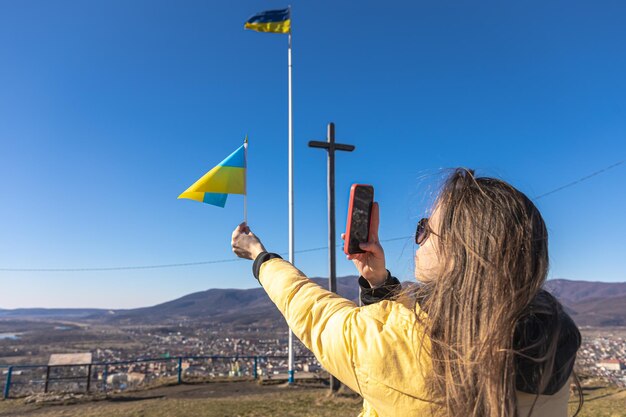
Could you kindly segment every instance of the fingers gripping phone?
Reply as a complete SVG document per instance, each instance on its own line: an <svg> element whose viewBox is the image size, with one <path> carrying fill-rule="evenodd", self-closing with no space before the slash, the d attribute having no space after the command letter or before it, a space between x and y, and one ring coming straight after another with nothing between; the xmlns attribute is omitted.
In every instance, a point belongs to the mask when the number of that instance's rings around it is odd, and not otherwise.
<svg viewBox="0 0 626 417"><path fill-rule="evenodd" d="M368 241L371 219L372 207L374 199L374 193L373 186L361 184L353 184L351 188L349 204L344 245L344 253L348 254L365 253L359 246L359 245Z"/></svg>

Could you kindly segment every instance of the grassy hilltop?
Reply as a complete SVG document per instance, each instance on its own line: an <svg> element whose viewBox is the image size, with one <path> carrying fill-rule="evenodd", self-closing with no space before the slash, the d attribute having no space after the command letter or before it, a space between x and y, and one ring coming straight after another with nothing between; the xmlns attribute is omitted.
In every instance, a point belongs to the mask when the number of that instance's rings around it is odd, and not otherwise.
<svg viewBox="0 0 626 417"><path fill-rule="evenodd" d="M167 386L138 392L118 394L104 398L93 400L66 400L56 404L35 405L25 403L23 399L0 401L0 417L32 416L45 417L79 416L84 417L185 417L193 416L210 417L288 417L295 416L316 417L357 416L362 406L359 396L348 394L329 397L326 389L306 387L263 386L253 382L190 384L178 386ZM599 387L588 387L584 391L586 402L580 417L626 417L626 389ZM575 410L575 402L572 398L571 407Z"/></svg>

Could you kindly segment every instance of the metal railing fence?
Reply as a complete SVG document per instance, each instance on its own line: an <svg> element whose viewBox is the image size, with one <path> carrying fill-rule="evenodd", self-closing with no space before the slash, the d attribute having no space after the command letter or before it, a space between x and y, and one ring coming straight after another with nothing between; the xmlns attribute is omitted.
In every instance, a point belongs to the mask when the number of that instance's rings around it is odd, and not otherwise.
<svg viewBox="0 0 626 417"><path fill-rule="evenodd" d="M0 365L0 389L4 399L19 397L50 391L66 393L82 391L87 392L107 392L113 390L122 390L159 382L169 382L179 384L189 381L217 378L246 378L257 379L261 376L274 377L287 376L287 365L288 355L196 355L192 356L175 356L163 358L143 358L132 360L99 362L88 365L73 364L57 366L35 364L15 365ZM314 373L322 370L314 355L300 355L296 357L296 370L313 369Z"/></svg>

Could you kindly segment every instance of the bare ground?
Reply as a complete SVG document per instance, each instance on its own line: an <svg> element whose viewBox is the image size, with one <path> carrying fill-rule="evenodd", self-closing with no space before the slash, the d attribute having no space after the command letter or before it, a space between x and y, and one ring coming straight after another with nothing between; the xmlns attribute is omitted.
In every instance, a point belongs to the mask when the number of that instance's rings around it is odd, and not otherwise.
<svg viewBox="0 0 626 417"><path fill-rule="evenodd" d="M68 416L93 417L186 417L194 416L209 417L264 417L271 416L282 417L301 416L308 417L319 416L323 417L356 416L361 408L361 398L348 391L329 397L327 387L310 384L288 387L283 384L264 385L251 381L241 382L217 382L163 386L141 391L112 394L108 396L76 398L54 403L32 404L25 404L24 398L0 401L0 417L64 417ZM587 387L584 391L586 403L579 417L626 417L626 388ZM575 407L575 400L573 397L570 402L572 416Z"/></svg>
<svg viewBox="0 0 626 417"><path fill-rule="evenodd" d="M247 382L225 382L163 386L151 389L129 393L112 394L107 397L92 397L72 399L61 402L34 404L25 404L24 399L14 399L0 402L0 417L26 416L49 417L82 416L88 417L145 416L163 417L168 416L204 416L208 417L227 416L323 416L336 417L337 411L344 415L357 415L361 406L361 398L351 393L329 396L327 390L321 386L302 386L288 387L282 384L264 385Z"/></svg>

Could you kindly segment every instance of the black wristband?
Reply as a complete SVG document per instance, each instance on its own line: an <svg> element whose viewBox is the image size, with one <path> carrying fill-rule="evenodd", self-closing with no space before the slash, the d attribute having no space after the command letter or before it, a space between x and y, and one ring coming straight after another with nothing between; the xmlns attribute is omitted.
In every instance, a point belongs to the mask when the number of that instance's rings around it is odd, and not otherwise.
<svg viewBox="0 0 626 417"><path fill-rule="evenodd" d="M363 305L368 305L376 303L385 299L389 299L396 295L401 290L401 284L399 280L391 275L391 273L387 270L387 277L383 284L376 288L372 288L369 283L364 277L360 276L358 281L361 289L361 301Z"/></svg>
<svg viewBox="0 0 626 417"><path fill-rule="evenodd" d="M259 280L259 275L261 266L266 260L277 258L281 259L283 258L279 255L274 253L265 252L261 252L256 258L254 261L252 268L254 277L258 280Z"/></svg>

